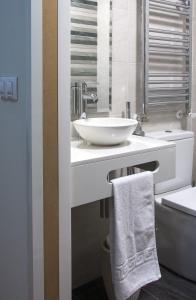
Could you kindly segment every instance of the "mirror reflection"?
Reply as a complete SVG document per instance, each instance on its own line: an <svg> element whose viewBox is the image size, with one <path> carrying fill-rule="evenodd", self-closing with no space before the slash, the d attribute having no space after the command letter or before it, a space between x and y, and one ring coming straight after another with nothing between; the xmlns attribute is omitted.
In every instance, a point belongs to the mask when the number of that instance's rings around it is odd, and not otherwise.
<svg viewBox="0 0 196 300"><path fill-rule="evenodd" d="M71 3L71 116L72 120L80 118L80 117L85 118L87 114L93 115L93 114L109 112L111 105L111 96L112 52L111 48L112 44L112 2L109 0L95 0L91 1L79 0L72 0Z"/></svg>

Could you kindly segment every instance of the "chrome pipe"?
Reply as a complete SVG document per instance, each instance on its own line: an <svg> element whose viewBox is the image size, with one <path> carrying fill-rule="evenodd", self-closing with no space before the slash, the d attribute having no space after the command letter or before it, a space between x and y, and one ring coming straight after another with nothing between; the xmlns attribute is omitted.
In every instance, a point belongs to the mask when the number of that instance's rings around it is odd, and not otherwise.
<svg viewBox="0 0 196 300"><path fill-rule="evenodd" d="M164 4L169 6L180 7L185 9L189 9L190 7L191 6L185 5L181 4L183 3L178 2L174 2L166 0L151 0L149 1L155 3Z"/></svg>
<svg viewBox="0 0 196 300"><path fill-rule="evenodd" d="M153 95L149 95L149 99L164 98L175 98L182 97L186 97L190 94L187 93L185 94L164 94L166 95L159 94Z"/></svg>
<svg viewBox="0 0 196 300"><path fill-rule="evenodd" d="M170 8L162 7L164 6L154 5L150 5L150 9L153 10L158 11L162 13L163 12L168 12L174 14L178 14L186 16L189 16L189 12L179 10Z"/></svg>
<svg viewBox="0 0 196 300"><path fill-rule="evenodd" d="M149 73L149 77L189 77L189 73Z"/></svg>
<svg viewBox="0 0 196 300"><path fill-rule="evenodd" d="M152 103L154 102L148 102L149 106L153 106L164 105L179 104L184 104L188 103L188 100L183 100L185 101L180 100L178 101L168 101L156 102Z"/></svg>
<svg viewBox="0 0 196 300"><path fill-rule="evenodd" d="M188 84L189 82L189 80L149 80L149 84Z"/></svg>
<svg viewBox="0 0 196 300"><path fill-rule="evenodd" d="M154 92L158 91L156 92L165 91L177 91L182 90L180 91L185 91L189 89L188 85L187 87L150 87L149 90L150 92Z"/></svg>
<svg viewBox="0 0 196 300"><path fill-rule="evenodd" d="M154 36L150 35L149 38L150 40L154 40L167 41L175 42L180 43L189 43L189 39L178 39L170 37L166 37Z"/></svg>
<svg viewBox="0 0 196 300"><path fill-rule="evenodd" d="M166 44L150 43L149 45L150 47L159 48L174 49L187 50L188 52L189 48L187 48L189 47L176 45Z"/></svg>
<svg viewBox="0 0 196 300"><path fill-rule="evenodd" d="M176 31L166 30L153 28L149 28L150 33L151 32L165 34L170 34L184 36L189 36L189 33L185 33Z"/></svg>
<svg viewBox="0 0 196 300"><path fill-rule="evenodd" d="M126 101L126 115L125 113L126 118L131 119L131 102L130 101Z"/></svg>
<svg viewBox="0 0 196 300"><path fill-rule="evenodd" d="M164 55L168 55L183 56L189 56L189 54L187 53L171 51L162 51L154 50L150 50L149 53L151 54Z"/></svg>

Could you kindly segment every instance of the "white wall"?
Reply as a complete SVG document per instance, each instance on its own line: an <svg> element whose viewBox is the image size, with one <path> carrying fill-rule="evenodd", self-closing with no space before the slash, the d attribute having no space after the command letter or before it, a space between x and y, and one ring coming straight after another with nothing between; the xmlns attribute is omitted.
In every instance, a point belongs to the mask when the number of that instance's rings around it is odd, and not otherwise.
<svg viewBox="0 0 196 300"><path fill-rule="evenodd" d="M137 51L136 38L137 8L136 1L118 0L113 0L113 16L112 47L112 111L112 115L117 116L121 116L123 110L125 112L125 105L126 101L131 101L131 109L133 113L135 110L136 88L136 69L137 65L136 54Z"/></svg>
<svg viewBox="0 0 196 300"><path fill-rule="evenodd" d="M19 80L18 84L19 88L19 97L18 102L14 103L0 101L0 205L0 299L5 300L30 300L32 293L31 277L32 271L31 261L32 257L31 248L31 208L30 163L30 110L30 1L22 0L1 0L0 17L0 74L5 75L17 75Z"/></svg>

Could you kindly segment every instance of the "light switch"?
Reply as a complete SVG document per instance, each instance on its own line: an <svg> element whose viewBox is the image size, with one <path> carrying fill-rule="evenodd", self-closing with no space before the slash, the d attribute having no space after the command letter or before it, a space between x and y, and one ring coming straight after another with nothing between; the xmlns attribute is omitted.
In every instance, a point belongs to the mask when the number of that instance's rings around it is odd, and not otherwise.
<svg viewBox="0 0 196 300"><path fill-rule="evenodd" d="M17 101L18 99L18 82L17 77L0 76L0 99L6 101Z"/></svg>
<svg viewBox="0 0 196 300"><path fill-rule="evenodd" d="M1 97L5 95L5 86L4 82L0 77L0 100L1 98Z"/></svg>
<svg viewBox="0 0 196 300"><path fill-rule="evenodd" d="M7 81L6 89L7 93L7 96L12 96L14 91L13 90L13 83L10 79L9 81Z"/></svg>

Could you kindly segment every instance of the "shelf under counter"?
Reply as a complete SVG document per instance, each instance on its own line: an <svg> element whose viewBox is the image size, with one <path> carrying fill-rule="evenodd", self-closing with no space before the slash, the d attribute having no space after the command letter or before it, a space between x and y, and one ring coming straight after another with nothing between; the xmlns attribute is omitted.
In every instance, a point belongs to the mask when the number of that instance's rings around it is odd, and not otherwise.
<svg viewBox="0 0 196 300"><path fill-rule="evenodd" d="M144 137L135 136L131 135L123 144L108 147L104 146L90 145L81 140L73 140L71 143L71 160L72 182L72 197L71 206L74 207L89 203L106 198L112 197L112 184L108 180L108 174L112 171L118 170L124 168L146 164L150 165L151 162L157 162L157 167L155 171L153 171L154 179L154 183L158 183L162 181L169 180L175 176L175 164L176 156L175 143Z"/></svg>

